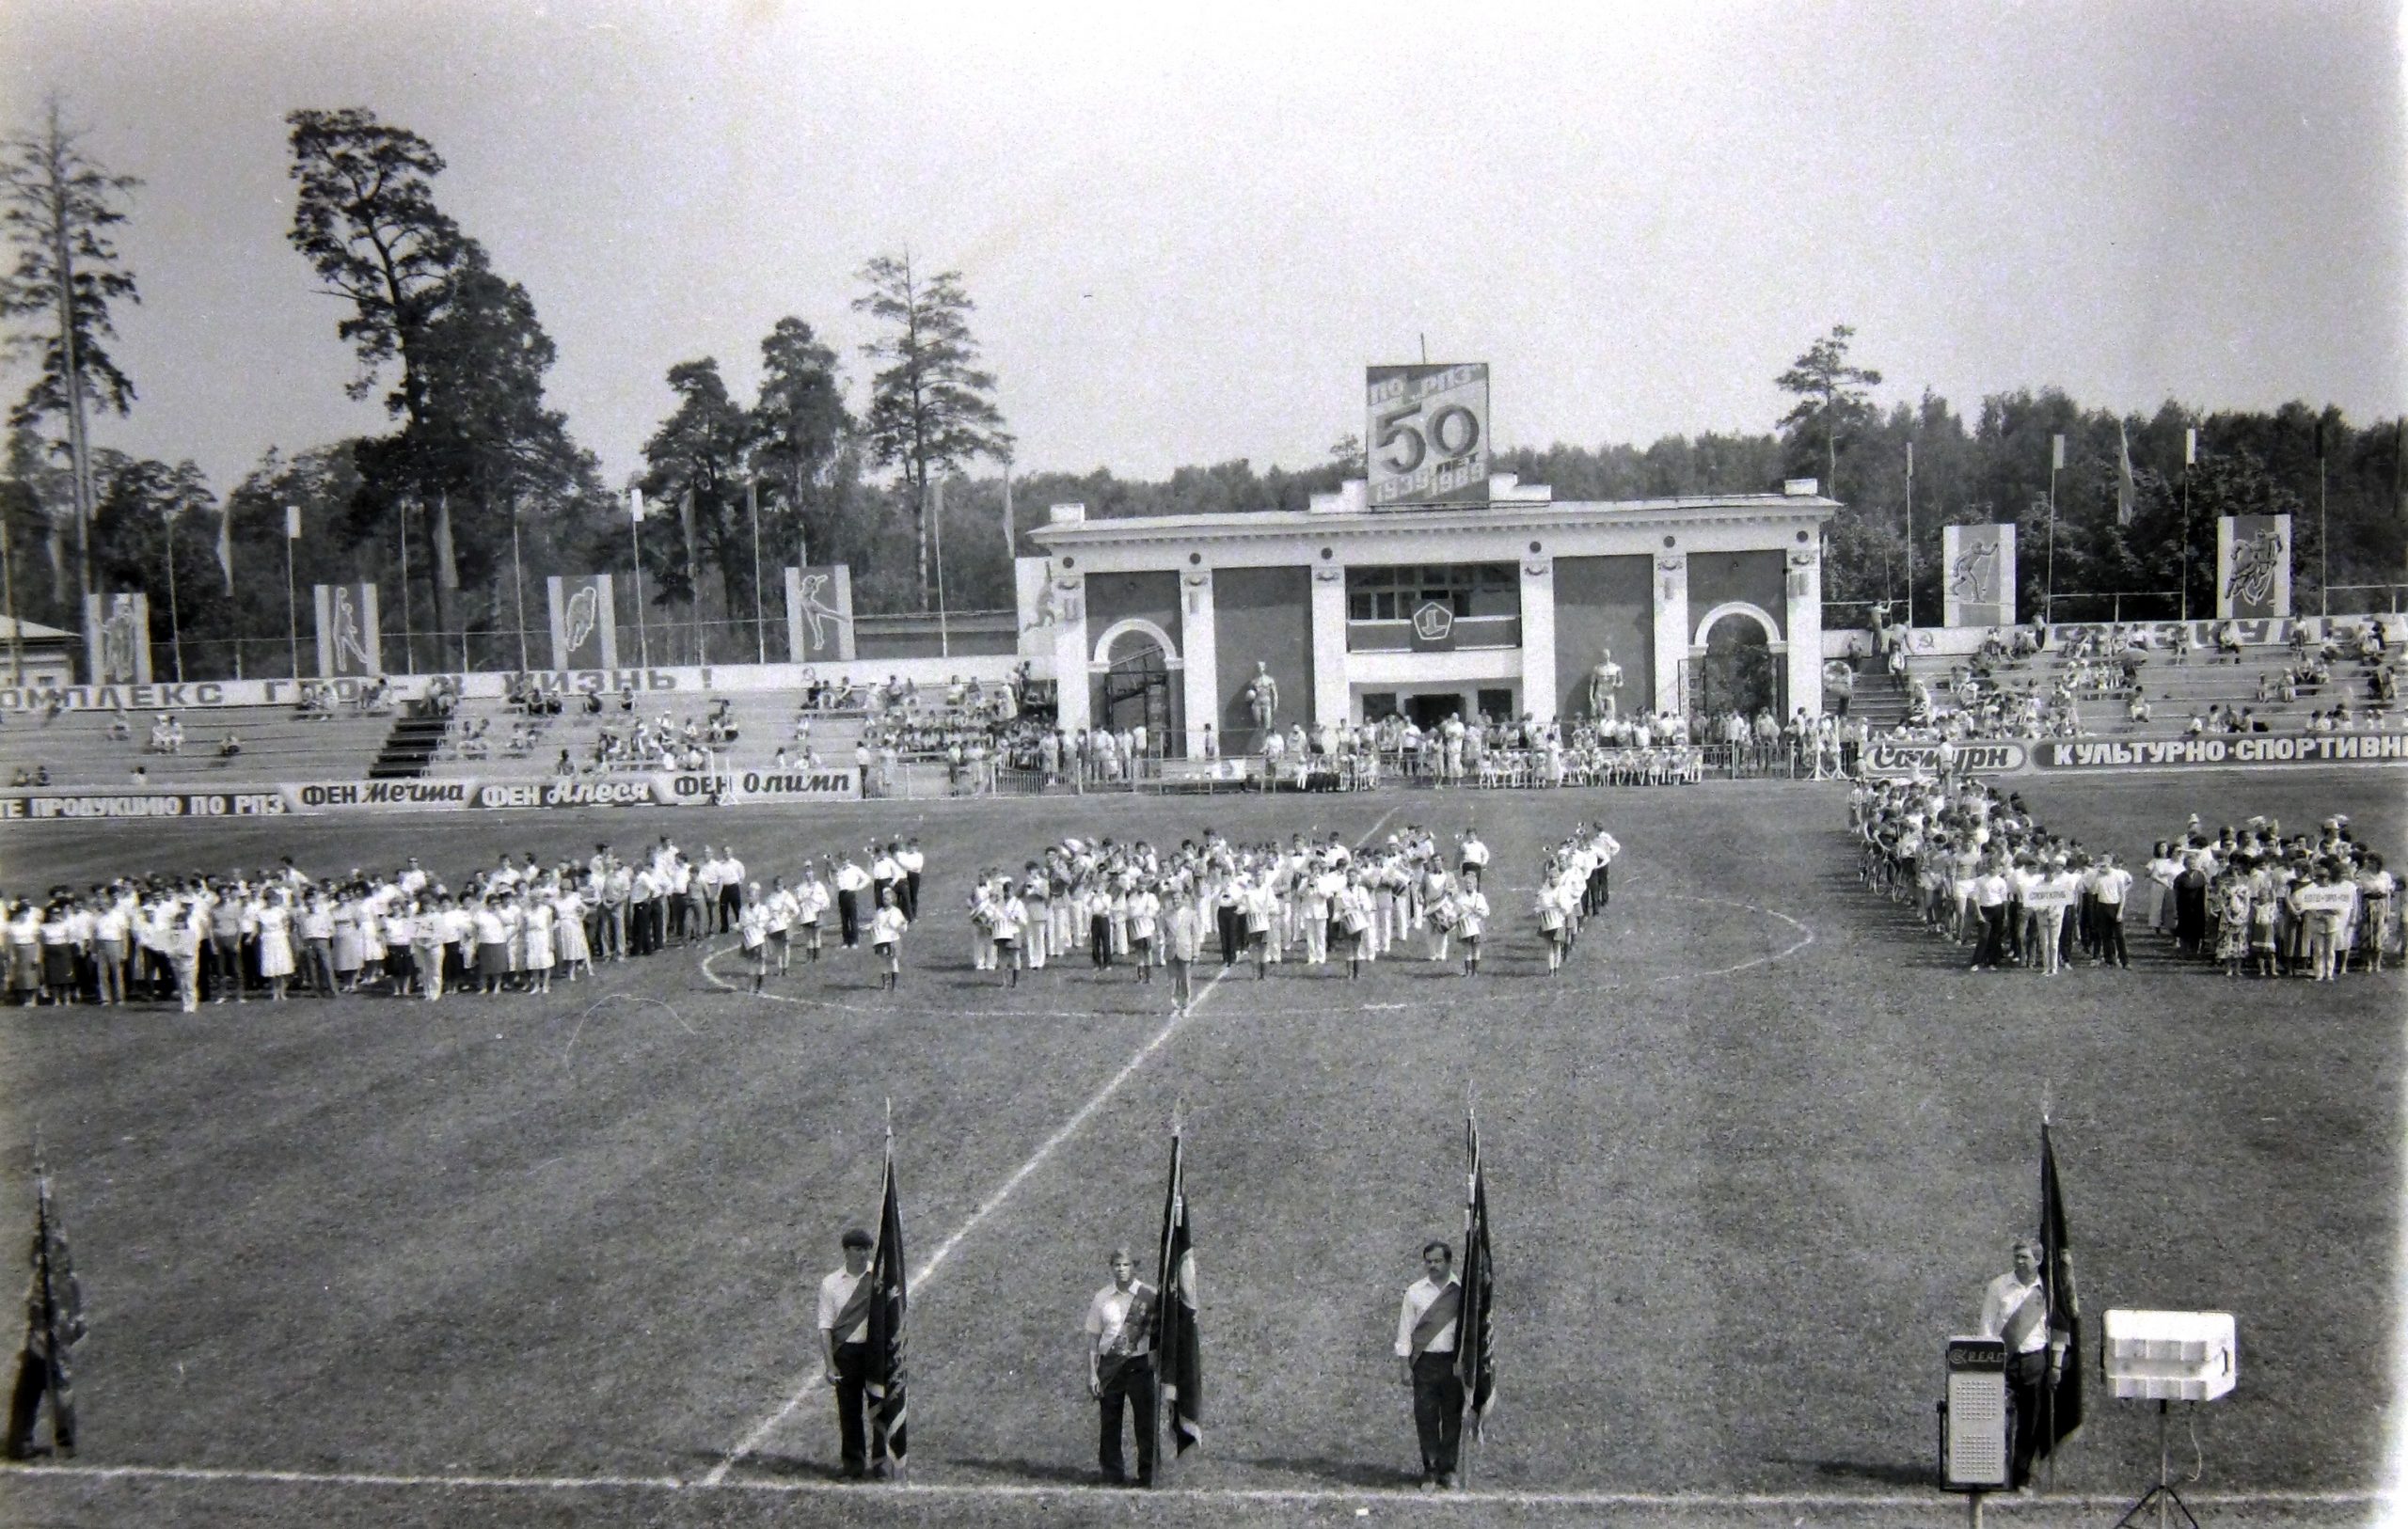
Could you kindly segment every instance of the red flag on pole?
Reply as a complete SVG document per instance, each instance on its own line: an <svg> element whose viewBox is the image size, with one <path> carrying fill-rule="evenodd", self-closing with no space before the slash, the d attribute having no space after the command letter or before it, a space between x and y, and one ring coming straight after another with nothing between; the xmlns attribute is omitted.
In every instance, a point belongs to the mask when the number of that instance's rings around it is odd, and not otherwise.
<svg viewBox="0 0 2408 1529"><path fill-rule="evenodd" d="M2117 522L2119 526L2130 526L2134 515L2136 504L2136 484L2130 450L2128 432L2124 422L2119 419L2119 438L2120 453L2117 484Z"/></svg>

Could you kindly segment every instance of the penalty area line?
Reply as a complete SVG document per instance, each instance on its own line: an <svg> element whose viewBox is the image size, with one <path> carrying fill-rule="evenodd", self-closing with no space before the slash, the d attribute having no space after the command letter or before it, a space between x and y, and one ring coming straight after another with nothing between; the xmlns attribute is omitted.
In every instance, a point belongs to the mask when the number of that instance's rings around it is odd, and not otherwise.
<svg viewBox="0 0 2408 1529"><path fill-rule="evenodd" d="M954 1230L907 1280L906 1294L916 1294L963 1239L1006 1202L1018 1188L1116 1095L1124 1082L1158 1052L1211 998L1234 967L1225 965L1209 980L1187 1007L1171 1017L1135 1053L983 1202L962 1224ZM825 1387L817 1370L807 1375L776 1411L766 1417L705 1474L702 1485L715 1487L724 1482L735 1464L756 1450L812 1394ZM1356 843L1368 843L1402 807L1402 802L1385 812ZM718 980L705 967L705 975Z"/></svg>
<svg viewBox="0 0 2408 1529"><path fill-rule="evenodd" d="M185 1482L237 1486L516 1492L688 1491L700 1487L792 1496L899 1496L927 1499L1041 1499L1098 1496L1105 1489L1081 1484L914 1482L866 1487L857 1483L749 1476L719 1481L659 1476L551 1476L501 1474L342 1472L71 1463L0 1466L0 1474L32 1480ZM1747 1492L1659 1492L1565 1490L1476 1489L1448 1493L1448 1500L1513 1506L1682 1508L1930 1508L1933 1493ZM1402 1475L1389 1488L1167 1488L1149 1494L1163 1498L1300 1505L1354 1504L1418 1494ZM2396 1504L2400 1494L2387 1489L2348 1490L2278 1490L2206 1492L2190 1500L2218 1506L2344 1506ZM2042 1498L2032 1505L2080 1510L2128 1506L2125 1497L2070 1496Z"/></svg>

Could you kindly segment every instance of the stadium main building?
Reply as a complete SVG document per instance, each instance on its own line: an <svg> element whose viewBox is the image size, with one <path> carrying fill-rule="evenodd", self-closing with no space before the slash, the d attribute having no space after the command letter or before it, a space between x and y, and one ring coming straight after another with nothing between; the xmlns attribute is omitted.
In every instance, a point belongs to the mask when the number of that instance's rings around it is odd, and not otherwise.
<svg viewBox="0 0 2408 1529"><path fill-rule="evenodd" d="M1064 728L1143 724L1196 758L1208 722L1231 753L1256 746L1248 691L1260 667L1277 685L1276 727L1374 721L1397 713L1432 726L1452 713L1570 721L1590 717L1590 682L1607 649L1622 670L1620 712L1821 709L1821 529L1839 505L1798 483L1788 493L1611 502L1556 502L1548 488L1493 474L1475 503L1377 505L1366 481L1314 497L1307 511L1087 520L1082 505L1059 505L1030 537L1046 554L1019 560L1022 652L1051 655Z"/></svg>

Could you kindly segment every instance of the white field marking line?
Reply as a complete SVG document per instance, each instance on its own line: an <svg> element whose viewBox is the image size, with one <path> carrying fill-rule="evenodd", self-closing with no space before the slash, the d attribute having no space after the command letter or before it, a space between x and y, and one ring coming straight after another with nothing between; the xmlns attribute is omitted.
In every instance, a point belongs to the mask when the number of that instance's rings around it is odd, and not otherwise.
<svg viewBox="0 0 2408 1529"><path fill-rule="evenodd" d="M1651 895L1667 899L1738 908L1781 921L1800 931L1801 938L1782 950L1729 967L1708 970L1676 973L1656 979L1660 983L1726 975L1782 960L1814 941L1816 936L1811 927L1789 915L1768 908L1732 900L1700 897L1675 893L1657 892Z"/></svg>
<svg viewBox="0 0 2408 1529"><path fill-rule="evenodd" d="M666 1476L547 1476L314 1472L257 1469L77 1464L47 1465L0 1464L0 1475L102 1480L170 1481L274 1486L507 1491L595 1492L616 1490L682 1491L696 1487L694 1481ZM1544 1506L1731 1507L1932 1507L1931 1493L1742 1493L1475 1489L1449 1493L1447 1501ZM1004 1499L1093 1498L1104 1490L1088 1485L1006 1483L899 1483L870 1487L835 1481L746 1477L725 1484L728 1490L791 1495ZM1300 1504L1354 1503L1420 1496L1402 1474L1393 1488L1171 1488L1156 1490L1157 1497ZM2400 1494L2386 1489L2203 1492L2186 1500L2225 1506L2391 1505ZM2030 1507L2097 1509L2127 1505L2127 1498L2093 1495L2036 1498Z"/></svg>
<svg viewBox="0 0 2408 1529"><path fill-rule="evenodd" d="M949 1236L907 1281L906 1296L916 1293L961 1241L1009 1198L1015 1190L1110 1099L1130 1077L1176 1034L1192 1016L1205 1004L1235 966L1223 966L1186 1007L1175 1015L1107 1081ZM762 1421L704 1476L703 1486L721 1486L735 1463L753 1451L824 1382L816 1370L801 1381L779 1409ZM1402 806L1401 802L1382 814L1357 843L1371 840Z"/></svg>

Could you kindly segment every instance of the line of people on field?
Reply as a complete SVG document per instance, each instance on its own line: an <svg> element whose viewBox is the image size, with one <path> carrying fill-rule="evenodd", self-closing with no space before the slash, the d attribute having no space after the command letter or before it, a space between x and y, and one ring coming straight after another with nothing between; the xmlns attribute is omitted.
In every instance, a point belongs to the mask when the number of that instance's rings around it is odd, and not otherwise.
<svg viewBox="0 0 2408 1529"><path fill-rule="evenodd" d="M2024 967L2055 973L2077 960L2129 969L2128 926L2171 934L2182 954L2219 960L2229 976L2293 974L2333 980L2357 956L2364 969L2376 970L2401 944L2397 884L2381 859L2351 837L2346 817L2326 818L2320 835L2285 836L2266 818L2210 836L2194 814L2180 838L2160 842L2139 873L2041 827L2020 796L1969 779L1919 777L1860 782L1849 796L1851 826L1861 841L1861 873L1867 885L1916 908L1925 928L1975 950L1972 970Z"/></svg>
<svg viewBox="0 0 2408 1529"><path fill-rule="evenodd" d="M449 992L548 992L555 975L574 982L597 963L648 955L741 928L753 907L787 909L791 937L816 955L818 918L832 907L841 939L850 947L876 924L878 905L915 906L924 859L914 841L825 860L790 890L776 876L765 894L731 845L689 857L665 834L652 849L626 859L602 843L589 859L544 864L532 854L471 872L453 885L430 874L415 857L392 871L312 878L285 857L278 866L249 873L127 875L80 891L55 886L45 897L0 898L0 986L20 1005L179 1001L187 1013L210 1003L377 992L436 1001Z"/></svg>
<svg viewBox="0 0 2408 1529"><path fill-rule="evenodd" d="M1196 970L1212 953L1226 970L1249 963L1259 980L1291 958L1311 967L1342 960L1353 981L1370 965L1418 944L1424 960L1459 963L1463 976L1476 976L1495 910L1484 888L1491 852L1472 829L1458 834L1450 856L1429 830L1410 825L1376 845L1350 846L1337 831L1317 844L1299 832L1287 843L1233 843L1211 828L1164 851L1145 841L1064 839L1015 872L1000 863L981 868L967 897L974 969L998 973L1005 985L1083 954L1094 972L1127 966L1141 985L1166 970L1174 1013L1193 1004ZM1604 905L1608 862L1620 846L1600 828L1586 826L1548 856L1533 907L1553 970L1559 969L1584 915Z"/></svg>

